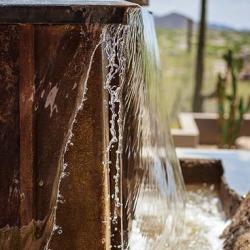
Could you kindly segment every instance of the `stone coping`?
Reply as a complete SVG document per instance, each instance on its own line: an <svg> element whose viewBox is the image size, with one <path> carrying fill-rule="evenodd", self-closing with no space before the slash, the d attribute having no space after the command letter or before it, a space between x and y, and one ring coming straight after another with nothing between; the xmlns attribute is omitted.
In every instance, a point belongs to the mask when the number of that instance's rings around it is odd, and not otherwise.
<svg viewBox="0 0 250 250"><path fill-rule="evenodd" d="M200 134L198 127L193 117L190 113L180 113L178 117L179 118L179 122L181 129L171 129L171 131L174 141L175 146L182 147L195 147L199 144L199 140Z"/></svg>

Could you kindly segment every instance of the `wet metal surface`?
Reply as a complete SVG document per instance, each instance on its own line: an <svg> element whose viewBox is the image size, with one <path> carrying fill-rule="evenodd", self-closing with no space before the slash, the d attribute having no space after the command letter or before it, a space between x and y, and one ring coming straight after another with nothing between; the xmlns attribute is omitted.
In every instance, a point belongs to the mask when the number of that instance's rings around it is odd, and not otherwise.
<svg viewBox="0 0 250 250"><path fill-rule="evenodd" d="M62 157L64 153L64 148L66 144L66 137L70 125L73 121L73 116L77 109L79 100L78 96L81 86L80 82L86 68L84 68L84 63L88 60L84 58L88 53L84 44L85 37L84 32L81 33L82 26L48 26L36 26L35 40L36 76L35 82L36 90L34 105L35 138L36 152L35 161L36 169L36 183L42 180L44 184L37 188L36 202L37 206L36 217L37 220L42 220L51 212L56 204L57 186L58 181L62 167ZM75 83L76 87L73 89Z"/></svg>
<svg viewBox="0 0 250 250"><path fill-rule="evenodd" d="M34 207L34 193L35 189L34 184L35 168L33 168L34 154L34 149L33 116L33 107L35 90L34 85L34 76L35 70L34 59L34 26L30 25L22 25L19 30L20 36L19 48L20 48L19 58L20 64L20 84L19 89L20 121L20 179L21 193L26 195L21 199L20 210L21 215L20 222L20 226L28 225L33 218L35 214Z"/></svg>
<svg viewBox="0 0 250 250"><path fill-rule="evenodd" d="M70 135L75 116L82 101L89 70L92 65L92 56L100 40L101 26L97 25L79 25L53 26L43 25L35 26L31 25L11 26L0 26L2 43L1 52L4 57L1 61L3 67L1 87L2 98L0 102L1 117L1 163L0 188L1 194L0 213L0 250L19 249L44 249L55 227L55 211L58 201L58 188L63 170L65 148ZM99 45L98 53L94 58L94 66L89 81L90 87L89 96L91 100L84 110L85 115L79 117L79 123L74 129L76 146L74 151L66 158L71 166L72 176L66 181L65 192L68 203L58 210L58 219L64 229L68 228L63 237L52 241L53 249L71 249L73 236L76 249L104 249L106 244L102 239L106 238L108 232L103 221L108 213L107 209L106 196L108 186L103 184L107 179L102 169L103 154L105 143L100 139L104 137L104 125L102 85L102 51ZM71 214L73 218L65 220ZM59 227L55 234L60 233Z"/></svg>
<svg viewBox="0 0 250 250"><path fill-rule="evenodd" d="M120 0L106 1L108 0L92 0L88 1L82 0L27 0L0 0L0 4L3 5L21 5L28 6L33 5L42 6L40 5L47 6L68 6L70 5L79 6L93 5L97 6L110 5L112 6L121 5L131 6L132 4L128 2Z"/></svg>
<svg viewBox="0 0 250 250"><path fill-rule="evenodd" d="M8 224L11 226L18 226L20 222L19 217L20 190L19 177L20 179L19 172L20 171L19 164L19 135L20 137L19 128L19 58L19 27L13 25L5 26L0 24L0 146L0 214L0 228L4 227Z"/></svg>
<svg viewBox="0 0 250 250"><path fill-rule="evenodd" d="M73 127L73 137L71 141L72 145L69 145L69 149L65 155L65 161L68 165L66 170L70 174L64 178L60 186L60 193L62 196L62 203L58 203L57 216L56 221L63 233L57 232L53 237L50 245L51 249L56 249L60 246L61 250L76 249L105 249L106 245L106 224L103 222L106 220L107 208L106 197L108 193L106 176L108 173L104 171L103 164L103 152L105 149L104 121L105 113L103 109L104 93L102 85L102 52L100 47L96 52L93 61L92 68L88 82L88 90L85 97L89 100L85 102L82 110L80 110L76 118L76 122Z"/></svg>
<svg viewBox="0 0 250 250"><path fill-rule="evenodd" d="M52 249L72 249L72 240L76 249L105 249L109 247L109 223L103 223L109 215L109 203L106 199L109 187L108 175L103 166L103 153L105 149L105 140L108 140L108 113L102 108L104 100L102 62L103 51L101 46L97 48L104 23L123 23L127 21L126 8L130 3L116 1L112 2L96 1L88 2L72 1L72 7L69 2L42 2L42 6L36 1L31 2L21 1L1 1L0 6L0 58L1 70L0 79L0 140L1 144L0 153L0 250L43 249L50 246L51 233L55 231L51 243ZM68 204L59 205L57 219L61 227L56 227L55 214L58 202L65 203L58 190L66 160L69 164L70 174L62 187L62 192ZM83 100L87 79L90 90L87 97L91 100L79 113L77 124L74 119ZM75 149L64 156L67 143L72 132L76 134L73 140ZM62 25L45 25L49 24L68 24ZM9 25L16 22L23 24ZM64 234L60 238L62 229ZM93 70L88 74L93 65Z"/></svg>

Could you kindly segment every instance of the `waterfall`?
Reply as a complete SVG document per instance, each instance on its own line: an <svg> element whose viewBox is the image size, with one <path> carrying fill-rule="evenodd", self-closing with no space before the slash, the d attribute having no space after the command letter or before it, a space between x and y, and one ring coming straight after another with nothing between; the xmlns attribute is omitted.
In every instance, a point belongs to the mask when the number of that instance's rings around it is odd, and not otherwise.
<svg viewBox="0 0 250 250"><path fill-rule="evenodd" d="M184 214L185 190L181 172L172 141L166 109L163 83L161 79L161 71L158 48L152 15L142 9L128 10L128 25L116 27L111 25L105 28L103 34L103 41L108 63L107 67L108 71L104 88L108 90L110 97L109 107L111 112L110 130L111 138L107 151L115 150L116 155L115 174L112 176L115 180L111 199L115 199L115 208L110 219L116 231L116 225L122 225L123 235L123 244L119 246L119 240L113 240L112 249L120 248L134 250L151 250L178 249L178 237L182 234ZM120 77L118 83L111 86L111 80L116 77ZM122 178L119 182L120 175Z"/></svg>

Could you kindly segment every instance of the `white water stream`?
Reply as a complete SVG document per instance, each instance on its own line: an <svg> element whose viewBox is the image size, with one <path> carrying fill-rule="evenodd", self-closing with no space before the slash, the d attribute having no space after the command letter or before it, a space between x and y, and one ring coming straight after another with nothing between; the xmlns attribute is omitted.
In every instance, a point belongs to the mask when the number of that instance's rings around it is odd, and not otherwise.
<svg viewBox="0 0 250 250"><path fill-rule="evenodd" d="M185 230L184 237L181 244L181 248L184 250L223 250L223 240L219 238L223 231L230 222L231 221L226 221L225 214L223 210L221 202L216 187L213 185L205 185L201 186L187 186L187 199L185 215Z"/></svg>
<svg viewBox="0 0 250 250"><path fill-rule="evenodd" d="M225 214L222 209L222 207L216 187L213 185L196 186L190 185L187 188L187 197L184 228L185 228L183 237L180 240L180 250L223 250L223 240L219 238L221 234L230 221L225 221ZM140 208L137 212L144 216L144 221L135 220L133 221L132 230L132 234L130 240L131 250L142 250L147 249L148 242L153 242L161 230L162 230L160 218L166 211L159 209L162 206L153 198L156 196L152 193L140 204ZM141 234L146 234L150 240L147 242ZM162 250L169 249L166 247L161 247ZM147 227L147 223L151 225L150 229ZM155 214L159 215L156 219Z"/></svg>

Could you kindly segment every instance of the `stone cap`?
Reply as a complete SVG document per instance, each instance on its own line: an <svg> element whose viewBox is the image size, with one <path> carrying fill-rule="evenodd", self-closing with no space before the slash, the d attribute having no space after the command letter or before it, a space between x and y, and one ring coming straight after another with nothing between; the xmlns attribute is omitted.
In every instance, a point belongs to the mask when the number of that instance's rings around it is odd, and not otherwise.
<svg viewBox="0 0 250 250"><path fill-rule="evenodd" d="M90 24L94 23L107 24L126 24L127 20L126 13L127 8L135 8L139 5L130 2L119 0L112 1L96 0L89 1L79 0L46 0L42 1L36 0L6 0L2 1L0 0L0 23L4 23L47 24Z"/></svg>

